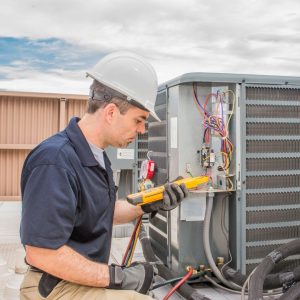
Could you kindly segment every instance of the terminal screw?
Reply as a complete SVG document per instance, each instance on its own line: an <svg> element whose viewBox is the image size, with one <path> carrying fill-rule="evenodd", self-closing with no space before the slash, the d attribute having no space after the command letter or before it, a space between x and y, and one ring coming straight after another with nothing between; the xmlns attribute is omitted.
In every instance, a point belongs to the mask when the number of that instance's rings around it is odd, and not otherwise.
<svg viewBox="0 0 300 300"><path fill-rule="evenodd" d="M224 257L217 257L217 261L216 262L218 266L223 265L224 265L225 260Z"/></svg>

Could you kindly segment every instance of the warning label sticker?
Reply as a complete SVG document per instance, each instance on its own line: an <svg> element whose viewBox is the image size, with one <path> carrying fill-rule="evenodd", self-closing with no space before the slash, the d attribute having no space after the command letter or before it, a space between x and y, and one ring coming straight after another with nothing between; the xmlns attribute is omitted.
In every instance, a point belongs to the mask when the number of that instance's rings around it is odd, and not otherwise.
<svg viewBox="0 0 300 300"><path fill-rule="evenodd" d="M133 160L134 158L134 149L126 149L118 148L117 151L117 159L129 159Z"/></svg>

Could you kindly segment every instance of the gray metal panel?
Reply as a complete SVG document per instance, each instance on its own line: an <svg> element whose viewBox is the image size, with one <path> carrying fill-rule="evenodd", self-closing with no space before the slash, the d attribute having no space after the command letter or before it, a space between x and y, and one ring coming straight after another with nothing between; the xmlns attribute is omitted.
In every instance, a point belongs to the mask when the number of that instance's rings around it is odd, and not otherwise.
<svg viewBox="0 0 300 300"><path fill-rule="evenodd" d="M131 151L129 156L121 157L123 156L118 156L118 151L123 149L111 147L106 148L105 150L111 162L111 166L114 172L114 173L118 173L119 182L114 182L118 187L117 197L120 199L125 199L127 195L132 193L136 191L137 175L137 167L136 163L137 159L137 142L129 144L125 151L127 150ZM133 153L133 158L128 158L132 155Z"/></svg>
<svg viewBox="0 0 300 300"><path fill-rule="evenodd" d="M109 147L105 149L105 150L111 162L111 166L113 170L120 169L131 169L134 167L135 161L135 157L131 158L133 159L123 158L118 158L117 154L118 148L113 147ZM127 148L134 152L134 156L136 151L136 146L135 141L134 143L130 143Z"/></svg>
<svg viewBox="0 0 300 300"><path fill-rule="evenodd" d="M240 123L241 132L239 141L241 150L240 154L241 156L241 171L240 175L241 179L241 190L238 196L238 203L236 213L237 222L241 225L236 229L237 233L236 237L236 248L239 254L234 259L236 267L240 269L242 273L246 274L246 268L245 264L246 258L246 249L245 245L247 240L245 232L246 228L246 192L246 175L245 171L246 161L246 139L245 141L246 133L246 127L244 123L246 114L246 105L245 101L246 97L246 87L245 83L241 83L241 92L239 104L240 119L241 125ZM230 239L234 238L232 235Z"/></svg>
<svg viewBox="0 0 300 300"><path fill-rule="evenodd" d="M168 134L169 160L169 178L173 179L180 175L187 177L186 168L187 164L190 166L192 174L196 176L204 173L204 171L201 166L198 151L202 146L203 125L202 125L203 119L193 99L193 90L191 82L169 88L168 120L169 128ZM171 265L174 270L182 274L185 273L185 268L188 262L194 266L201 264L208 264L204 253L202 237L203 237L203 221L193 221L181 220L181 208L171 212L171 221L170 225L171 229L172 260ZM211 246L214 257L221 256L227 257L228 253L227 242L221 227L221 221L224 213L225 224L228 224L228 201L224 206L224 196L227 194L219 194L216 198L213 214L211 232ZM198 87L199 91L199 97L203 98L208 94L212 92L212 85L208 84L200 83ZM188 205L189 201L187 201L183 204ZM202 198L199 194L199 202ZM202 212L198 210L198 215ZM176 141L172 140L175 136ZM196 218L193 214L192 219Z"/></svg>
<svg viewBox="0 0 300 300"><path fill-rule="evenodd" d="M239 83L256 84L263 85L261 84L276 85L280 85L284 87L288 84L291 85L300 85L300 77L282 76L260 75L242 74L220 73L213 73L197 72L192 73L188 73L184 74L164 83L159 86L159 91L169 87L186 83L196 82L215 83Z"/></svg>
<svg viewBox="0 0 300 300"><path fill-rule="evenodd" d="M161 259L163 263L167 264L167 254L168 256L167 249L168 249L167 242L167 238L160 234L154 229L150 225L149 230L149 234L151 242L151 244L156 255Z"/></svg>
<svg viewBox="0 0 300 300"><path fill-rule="evenodd" d="M161 183L163 173L165 179L173 179L179 175L185 175L187 163L191 166L193 174L199 174L201 170L196 152L202 145L202 121L193 102L192 83L197 81L199 94L201 98L221 87L232 89L237 93L236 114L233 118L230 129L238 157L235 168L231 171L237 175L237 191L229 202L229 212L226 205L226 221L229 213L230 241L230 248L233 255L233 265L244 273L254 269L262 255L272 247L299 236L299 229L297 217L299 208L300 179L297 172L299 159L300 141L299 113L300 109L299 77L232 74L191 73L183 75L159 86L160 93L166 92L167 97L166 118L167 122L165 130L161 135L159 130L153 128L154 138L151 142L156 151L154 155L161 157L157 161L162 168L154 181ZM176 209L168 215L168 248L172 253L172 269L182 272L187 261L194 263L206 262L201 243L202 233L202 222L189 222L180 220L180 210ZM221 217L220 206L223 202L219 198L213 212L212 231L212 249L215 255L227 255L227 243L219 224ZM158 98L157 107L162 113L165 105L162 98ZM164 140L159 140L166 133L166 147L157 145ZM215 148L217 139L211 141ZM291 221L284 220L291 215ZM164 259L170 264L170 257ZM167 157L166 164L161 162ZM260 254L255 257L255 250Z"/></svg>

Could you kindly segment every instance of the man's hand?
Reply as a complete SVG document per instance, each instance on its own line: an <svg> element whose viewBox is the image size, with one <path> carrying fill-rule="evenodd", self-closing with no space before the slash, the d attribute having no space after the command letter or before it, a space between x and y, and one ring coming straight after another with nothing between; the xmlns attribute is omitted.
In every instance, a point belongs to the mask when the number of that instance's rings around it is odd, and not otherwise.
<svg viewBox="0 0 300 300"><path fill-rule="evenodd" d="M185 184L178 185L175 183L169 183L164 186L165 188L163 196L163 200L150 203L151 204L146 204L141 206L142 210L146 213L151 213L156 212L159 210L163 210L168 211L173 209L177 207L184 197L185 198L188 194L188 190L185 185Z"/></svg>
<svg viewBox="0 0 300 300"><path fill-rule="evenodd" d="M128 267L123 267L115 265L109 265L110 283L107 288L111 289L134 290L138 292L143 294L147 294L152 284L154 274L154 270L152 265L146 262L134 262Z"/></svg>

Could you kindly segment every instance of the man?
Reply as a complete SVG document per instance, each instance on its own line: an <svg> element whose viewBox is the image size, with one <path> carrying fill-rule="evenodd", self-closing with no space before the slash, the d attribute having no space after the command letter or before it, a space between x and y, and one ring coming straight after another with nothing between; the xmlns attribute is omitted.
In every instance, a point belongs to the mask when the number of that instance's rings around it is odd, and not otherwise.
<svg viewBox="0 0 300 300"><path fill-rule="evenodd" d="M175 208L187 193L186 188L175 184L167 185L163 201L141 207L131 205L125 201L115 201L115 186L109 160L104 150L108 146L125 147L134 140L137 134L145 132L145 121L150 114L159 121L154 111L157 88L157 80L155 72L151 66L144 58L129 52L117 52L104 57L87 75L94 79L90 92L87 111L82 119L73 118L65 130L49 138L36 147L29 155L24 164L21 180L22 200L21 238L26 250L26 261L30 266L21 287L21 300L48 299L151 299L146 295L153 280L153 267L147 263L136 263L127 268L108 264L111 242L112 225L132 221L145 212L154 212L160 209L169 210Z"/></svg>

